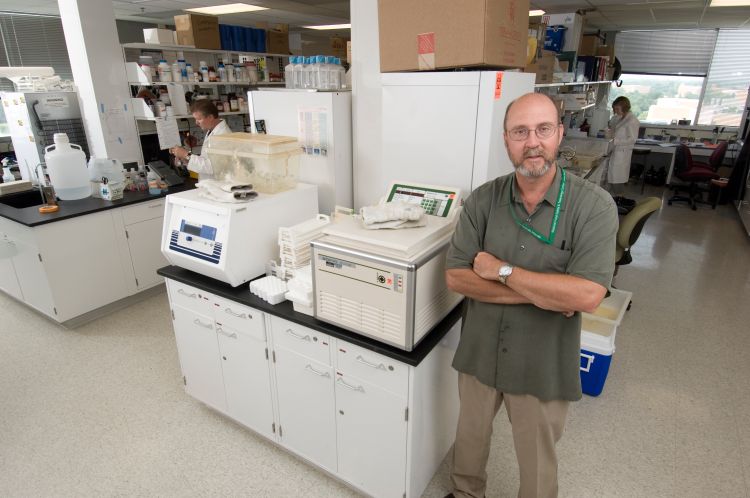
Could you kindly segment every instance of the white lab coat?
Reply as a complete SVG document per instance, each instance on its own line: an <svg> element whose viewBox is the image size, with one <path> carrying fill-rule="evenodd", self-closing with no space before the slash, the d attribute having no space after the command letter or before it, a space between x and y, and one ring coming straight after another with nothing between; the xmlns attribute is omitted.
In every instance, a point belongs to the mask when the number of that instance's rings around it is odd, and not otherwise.
<svg viewBox="0 0 750 498"><path fill-rule="evenodd" d="M190 159L187 166L188 170L199 174L199 180L214 179L213 169L210 161L207 157L203 157L203 148L200 155L195 154L191 155ZM232 131L223 119L210 131L206 133L202 144L205 146L207 139L212 135L219 135L232 133Z"/></svg>
<svg viewBox="0 0 750 498"><path fill-rule="evenodd" d="M622 119L616 115L609 121L609 126L613 131L613 138L608 159L607 175L606 182L612 184L620 184L625 183L629 180L632 151L638 135L640 124L637 118L629 111Z"/></svg>

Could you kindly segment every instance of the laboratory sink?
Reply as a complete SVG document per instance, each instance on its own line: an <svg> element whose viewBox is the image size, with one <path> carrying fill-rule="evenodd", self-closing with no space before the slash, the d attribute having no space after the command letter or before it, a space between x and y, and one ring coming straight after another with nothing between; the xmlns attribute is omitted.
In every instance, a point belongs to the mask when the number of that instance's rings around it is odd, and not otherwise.
<svg viewBox="0 0 750 498"><path fill-rule="evenodd" d="M43 204L43 199L40 191L36 189L7 194L0 196L0 203L18 209L36 206Z"/></svg>

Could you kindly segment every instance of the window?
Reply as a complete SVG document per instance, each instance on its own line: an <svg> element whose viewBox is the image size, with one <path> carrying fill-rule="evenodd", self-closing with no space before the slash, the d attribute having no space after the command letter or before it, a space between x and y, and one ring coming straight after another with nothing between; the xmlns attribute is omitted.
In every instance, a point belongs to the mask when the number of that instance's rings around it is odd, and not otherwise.
<svg viewBox="0 0 750 498"><path fill-rule="evenodd" d="M691 125L695 123L695 118L699 105L704 78L692 76L672 76L641 74L622 74L622 87L612 85L609 97L609 108L616 97L625 96L631 101L631 112L642 122L668 124L682 120L689 120Z"/></svg>
<svg viewBox="0 0 750 498"><path fill-rule="evenodd" d="M705 125L728 126L739 126L747 96L750 83L750 53L747 49L750 45L750 30L720 30L706 84L706 88L697 124Z"/></svg>

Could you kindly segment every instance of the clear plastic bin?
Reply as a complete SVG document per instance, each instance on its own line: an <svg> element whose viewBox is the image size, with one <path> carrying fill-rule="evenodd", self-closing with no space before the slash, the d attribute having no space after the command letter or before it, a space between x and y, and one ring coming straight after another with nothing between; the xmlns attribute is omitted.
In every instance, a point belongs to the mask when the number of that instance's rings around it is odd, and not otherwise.
<svg viewBox="0 0 750 498"><path fill-rule="evenodd" d="M301 147L294 137L244 133L233 133L224 135L210 136L205 145L205 155L210 159L216 179L233 181L252 184L255 190L261 193L273 194L294 188L298 182Z"/></svg>

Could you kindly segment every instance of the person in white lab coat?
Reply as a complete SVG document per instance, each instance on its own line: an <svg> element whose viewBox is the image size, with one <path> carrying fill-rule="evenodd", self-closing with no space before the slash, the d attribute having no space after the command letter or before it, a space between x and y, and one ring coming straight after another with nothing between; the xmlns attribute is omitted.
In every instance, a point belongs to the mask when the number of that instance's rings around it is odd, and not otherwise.
<svg viewBox="0 0 750 498"><path fill-rule="evenodd" d="M219 135L231 133L232 131L224 120L220 119L217 107L208 100L197 100L191 107L192 114L197 124L205 133L203 143L205 144L210 135ZM198 173L200 180L213 179L213 169L209 159L200 155L196 155L182 147L175 147L169 150L177 158L184 161L187 160L187 164L188 170Z"/></svg>
<svg viewBox="0 0 750 498"><path fill-rule="evenodd" d="M630 112L631 106L628 97L620 96L614 100L612 107L615 114L609 122L608 137L613 138L607 163L607 168L602 178L606 189L614 195L622 193L623 185L629 180L632 151L638 135L640 124L637 118Z"/></svg>

